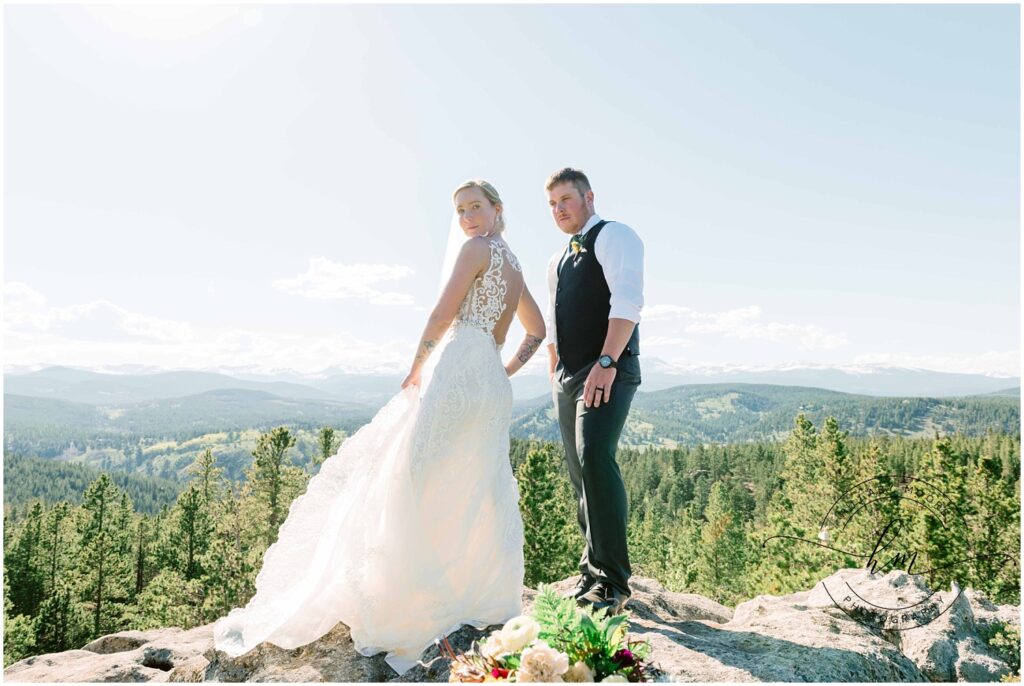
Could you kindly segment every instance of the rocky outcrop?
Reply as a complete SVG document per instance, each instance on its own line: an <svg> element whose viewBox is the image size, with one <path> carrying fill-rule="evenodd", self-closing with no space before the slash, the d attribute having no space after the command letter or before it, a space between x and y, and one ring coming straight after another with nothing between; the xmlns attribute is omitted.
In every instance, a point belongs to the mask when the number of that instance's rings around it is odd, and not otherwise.
<svg viewBox="0 0 1024 686"><path fill-rule="evenodd" d="M1010 671L1005 662L986 648L978 629L998 622L1020 625L1017 607L997 606L973 590L931 592L921 578L896 571L882 577L859 570L841 570L808 591L780 597L758 596L732 610L702 596L669 592L655 580L633 577L631 633L652 643L652 657L665 681L996 681ZM186 681L369 682L393 680L415 682L448 681L447 663L432 649L424 657L424 664L397 678L380 656L368 659L355 652L346 626L338 624L329 634L299 649L287 650L265 643L243 656L233 659L212 648L212 624L185 631L173 628L141 632L131 631L104 636L80 649L28 658L6 668L5 681ZM483 633L466 626L448 638L457 651L465 649ZM892 607L904 607L915 628L892 627ZM524 605L528 611L537 592L524 588ZM572 578L554 585L558 590L569 590ZM836 599L837 589L857 590Z"/></svg>
<svg viewBox="0 0 1024 686"><path fill-rule="evenodd" d="M972 590L961 595L958 589L932 593L920 577L898 572L875 576L862 569L838 571L808 591L781 597L761 596L737 606L734 616L722 629L776 639L814 650L805 654L806 662L796 659L802 650L787 646L768 653L747 671L759 678L783 681L997 681L1011 670L1005 662L990 652L978 634L971 597L982 611L1019 625L1018 608L996 606ZM908 618L901 627L892 624L893 615ZM896 612L892 608L908 608Z"/></svg>

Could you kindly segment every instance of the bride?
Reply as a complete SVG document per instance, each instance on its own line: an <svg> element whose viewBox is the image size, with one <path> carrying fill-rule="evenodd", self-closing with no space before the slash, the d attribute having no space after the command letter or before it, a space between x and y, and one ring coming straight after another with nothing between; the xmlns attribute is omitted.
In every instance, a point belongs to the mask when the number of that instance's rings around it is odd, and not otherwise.
<svg viewBox="0 0 1024 686"><path fill-rule="evenodd" d="M266 640L285 649L306 645L344 621L359 652L367 657L386 650L386 662L400 674L415 666L423 650L464 623L480 627L501 623L520 613L524 571L522 523L518 507L519 491L508 459L512 393L508 378L530 359L545 336L543 316L525 284L520 265L504 239L503 206L496 190L484 180L464 182L452 195L456 213L442 275L443 289L425 328L412 366L400 392L331 456L292 505L256 579L256 593L244 608L236 608L214 624L215 647L231 656L242 655ZM515 356L503 366L500 353L508 328L517 315L527 333Z"/></svg>

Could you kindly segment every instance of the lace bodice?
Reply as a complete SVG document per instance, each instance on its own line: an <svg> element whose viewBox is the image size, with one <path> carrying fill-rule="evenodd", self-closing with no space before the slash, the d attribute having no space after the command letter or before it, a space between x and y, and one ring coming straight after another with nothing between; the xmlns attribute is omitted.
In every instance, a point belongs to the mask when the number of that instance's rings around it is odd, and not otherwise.
<svg viewBox="0 0 1024 686"><path fill-rule="evenodd" d="M498 332L512 314L507 310L495 326L503 282L507 282L508 305L513 308L518 278L504 249L493 245L488 271L471 289L459 331L439 352L434 372L421 388L404 388L324 462L292 504L274 542L265 553L251 600L214 622L214 648L236 658L267 642L291 650L307 645L343 621L357 653L369 657L387 651L383 661L401 675L416 666L425 649L464 623L475 626L500 625L521 614L525 566L519 489L509 459L513 394L506 368L492 345L494 337L475 326L492 326Z"/></svg>
<svg viewBox="0 0 1024 686"><path fill-rule="evenodd" d="M508 290L508 284L503 274L503 268L506 263L516 272L521 272L521 266L507 244L503 240L497 239L489 241L490 259L488 268L473 283L461 305L453 325L458 326L472 326L480 329L493 336L493 330L506 308L506 297Z"/></svg>

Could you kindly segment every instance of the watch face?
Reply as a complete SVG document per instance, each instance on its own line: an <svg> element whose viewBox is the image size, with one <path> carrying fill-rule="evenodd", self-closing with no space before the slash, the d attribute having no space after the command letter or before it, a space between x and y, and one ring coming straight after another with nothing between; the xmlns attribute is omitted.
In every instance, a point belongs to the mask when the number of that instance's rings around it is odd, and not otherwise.
<svg viewBox="0 0 1024 686"><path fill-rule="evenodd" d="M606 355L599 358L599 362L600 366L604 368L608 368L611 364L613 359Z"/></svg>

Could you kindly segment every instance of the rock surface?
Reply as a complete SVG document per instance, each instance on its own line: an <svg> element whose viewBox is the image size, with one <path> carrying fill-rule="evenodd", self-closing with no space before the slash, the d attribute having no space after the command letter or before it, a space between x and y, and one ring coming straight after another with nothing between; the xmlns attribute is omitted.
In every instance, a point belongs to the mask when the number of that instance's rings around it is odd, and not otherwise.
<svg viewBox="0 0 1024 686"><path fill-rule="evenodd" d="M865 570L841 570L810 590L781 597L759 596L732 610L702 596L669 592L655 580L633 577L630 603L632 636L652 643L652 658L666 680L694 682L821 681L996 681L1011 670L980 638L978 629L1000 621L1020 626L1017 607L998 606L973 590L930 592L922 578L895 571L887 575L869 575ZM432 647L423 657L424 666L413 668L399 680L380 655L368 659L355 652L346 626L339 623L330 633L307 645L290 651L265 643L245 655L232 659L212 646L212 624L185 631L177 628L122 632L98 638L81 649L37 656L14 663L4 671L4 681L27 682L246 681L313 682L448 681L447 664ZM909 607L923 626L897 631L885 623L890 607ZM457 651L466 649L483 633L466 626L448 638ZM837 590L856 589L850 602L833 603ZM529 611L537 592L524 588L524 610ZM569 591L575 579L567 579L554 585L558 591ZM927 613L926 602L946 609L936 617Z"/></svg>

